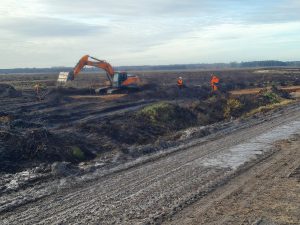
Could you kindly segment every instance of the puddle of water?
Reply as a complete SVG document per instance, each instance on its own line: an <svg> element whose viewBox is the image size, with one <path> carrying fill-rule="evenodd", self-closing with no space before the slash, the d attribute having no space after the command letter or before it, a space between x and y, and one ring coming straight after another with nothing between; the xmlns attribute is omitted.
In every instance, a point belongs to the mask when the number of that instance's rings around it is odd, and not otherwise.
<svg viewBox="0 0 300 225"><path fill-rule="evenodd" d="M300 121L295 121L285 125L281 126L267 132L244 143L235 146L221 153L213 158L209 157L205 159L201 159L201 162L194 162L206 166L215 166L223 168L228 168L235 169L247 162L253 159L257 158L257 156L262 154L270 149L275 141L286 139L292 135L300 132Z"/></svg>

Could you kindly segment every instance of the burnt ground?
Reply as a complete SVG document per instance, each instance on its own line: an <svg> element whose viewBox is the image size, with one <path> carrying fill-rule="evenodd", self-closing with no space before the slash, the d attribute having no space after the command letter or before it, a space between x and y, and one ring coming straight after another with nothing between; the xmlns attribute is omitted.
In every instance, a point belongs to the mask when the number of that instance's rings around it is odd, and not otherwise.
<svg viewBox="0 0 300 225"><path fill-rule="evenodd" d="M240 116L244 113L256 107L262 106L277 100L272 93L261 94L260 97L244 96L237 98L238 102L234 101L228 102L227 90L274 85L299 85L299 71L281 70L262 73L256 70L200 71L146 72L134 72L141 77L143 83L142 90L138 92L114 97L102 97L95 95L94 88L105 82L104 77L98 74L83 74L65 88L59 88L55 87L57 75L49 74L34 74L0 75L0 123L1 129L0 140L3 145L0 149L1 171L16 171L28 166L32 167L42 163L52 163L56 161L65 161L73 163L77 163L99 157L107 161L115 160L115 156L137 157L146 153L151 153L163 143L167 143L178 138L175 133L180 130L196 125L203 126ZM147 115L151 110L145 113L138 113L142 108L156 102L162 102L170 105L161 106L162 108L155 117ZM210 94L209 81L211 72L216 74L221 78L220 91L217 95ZM131 151L132 146L142 146L150 144L157 143L156 147L136 152ZM183 76L186 88L179 90L175 85L177 76ZM34 86L37 82L41 86L38 96L35 92ZM276 92L281 97L288 97ZM203 131L203 136L210 133Z"/></svg>
<svg viewBox="0 0 300 225"><path fill-rule="evenodd" d="M300 72L281 69L265 73L249 70L213 71L222 79L221 90L216 96L210 93L208 83L211 71L137 72L144 82L142 91L126 95L119 95L114 97L94 95L93 89L104 81L103 77L93 74L84 74L66 88L62 89L54 87L57 76L52 74L24 75L0 75L0 159L1 181L0 192L3 196L0 205L0 211L16 207L52 194L56 185L47 190L47 182L66 182L62 180L56 180L56 176L74 176L88 174L94 171L120 170L129 163L140 159L142 164L144 156L151 157L155 153L163 154L171 149L212 134L231 131L245 125L242 118L236 128L236 119L255 108L280 101L290 97L275 89L270 92L266 90L257 95L243 96L233 99L228 96L227 91L236 89L277 85L299 85L299 78ZM187 87L182 90L178 90L175 84L177 76L183 76ZM253 121L267 120L273 114L256 116L255 114ZM41 84L41 90L37 97L33 87L37 83ZM25 197L17 200L23 191ZM37 189L29 189L35 185ZM58 161L63 163L54 163Z"/></svg>
<svg viewBox="0 0 300 225"><path fill-rule="evenodd" d="M286 84L297 85L299 81L298 73L258 74L254 71L242 70L244 71L220 71L216 72L221 78L222 82L220 86L221 92L215 95L211 94L208 83L211 71L197 72L137 72L142 79L143 83L142 91L115 97L95 95L94 88L103 81L103 77L93 74L84 74L65 88L55 88L55 80L57 76L44 74L40 75L1 75L0 92L1 108L0 112L1 138L1 170L12 171L42 163L52 163L56 161L65 161L76 163L98 157L102 157L110 161L120 154L129 153L129 157L137 157L144 152L130 152L131 145L146 145L158 141L158 145L176 137L173 133L179 130L195 125L207 125L234 117L239 117L245 112L257 107L276 101L278 96L285 97L282 93L263 93L259 96L240 96L237 101L227 102L229 96L225 93L229 90L238 88L273 84L282 85ZM154 119L146 113L136 113L145 106L156 102L162 102L170 104L162 107ZM175 86L176 79L179 75L184 77L186 88L180 90ZM34 86L37 82L41 87L38 94L35 93ZM155 150L147 148L145 152L150 153ZM203 132L204 136L208 132Z"/></svg>

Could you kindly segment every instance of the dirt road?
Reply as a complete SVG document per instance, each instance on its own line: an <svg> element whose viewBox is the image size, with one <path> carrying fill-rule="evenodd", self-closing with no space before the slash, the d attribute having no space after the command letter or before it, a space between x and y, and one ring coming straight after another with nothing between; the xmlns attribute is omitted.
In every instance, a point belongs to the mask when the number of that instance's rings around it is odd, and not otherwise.
<svg viewBox="0 0 300 225"><path fill-rule="evenodd" d="M300 176L300 135L288 141L283 141L278 145L279 151L272 156L262 161L244 173L232 180L226 185L219 188L214 192L189 207L185 209L164 224L246 224L299 224L300 220L300 185L299 180Z"/></svg>
<svg viewBox="0 0 300 225"><path fill-rule="evenodd" d="M5 206L17 201L16 193L8 193L0 197L0 205L2 209L0 220L2 224L153 224L159 224L173 219L173 224L183 224L187 222L198 224L203 213L207 212L215 206L226 216L218 215L216 224L229 224L233 217L225 217L236 208L241 209L235 213L243 212L239 205L246 207L256 200L259 202L260 194L269 195L273 194L272 190L268 192L260 189L245 201L241 199L257 187L264 178L281 176L286 177L288 173L300 166L298 144L291 147L286 152L275 147L274 143L300 133L300 108L299 104L266 118L262 123L246 123L228 130L202 140L195 140L196 145L186 148L184 147L166 156L123 170L102 176L87 183L57 191L52 194L20 206L16 205L5 209ZM243 224L262 224L263 215L258 213L250 214L246 213L236 219ZM287 187L293 188L285 200L292 199L295 203L299 202L299 187L296 182ZM232 204L232 211L225 209L227 202ZM271 187L273 181L269 180L263 187ZM295 208L297 204L290 204L292 212L299 209ZM233 199L225 196L232 196L237 198L237 202L233 204ZM213 213L206 220L213 223ZM186 216L194 213L196 214L194 219ZM235 193L241 193L241 198L236 197ZM218 206L217 201L225 198ZM293 217L298 222L300 217ZM67 182L64 178L60 182ZM188 209L180 213L181 209ZM203 209L205 203L208 207ZM232 184L235 188L231 189Z"/></svg>

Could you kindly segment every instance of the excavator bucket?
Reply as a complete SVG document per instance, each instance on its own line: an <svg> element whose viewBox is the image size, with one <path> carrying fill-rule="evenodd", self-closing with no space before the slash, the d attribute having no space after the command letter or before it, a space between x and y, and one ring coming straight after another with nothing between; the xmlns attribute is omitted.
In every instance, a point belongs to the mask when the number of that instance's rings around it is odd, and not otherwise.
<svg viewBox="0 0 300 225"><path fill-rule="evenodd" d="M67 72L60 72L57 80L57 84L58 86L62 86L66 84L68 80L68 77L69 73Z"/></svg>

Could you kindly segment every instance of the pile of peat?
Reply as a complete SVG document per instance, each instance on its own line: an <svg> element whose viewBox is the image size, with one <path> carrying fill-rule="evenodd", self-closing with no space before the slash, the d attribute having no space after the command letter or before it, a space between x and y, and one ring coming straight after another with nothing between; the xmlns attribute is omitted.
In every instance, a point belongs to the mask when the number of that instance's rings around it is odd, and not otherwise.
<svg viewBox="0 0 300 225"><path fill-rule="evenodd" d="M21 96L21 93L18 91L12 86L8 84L3 84L5 83L1 84L0 85L0 97L11 98L13 98Z"/></svg>

